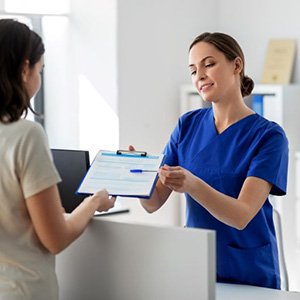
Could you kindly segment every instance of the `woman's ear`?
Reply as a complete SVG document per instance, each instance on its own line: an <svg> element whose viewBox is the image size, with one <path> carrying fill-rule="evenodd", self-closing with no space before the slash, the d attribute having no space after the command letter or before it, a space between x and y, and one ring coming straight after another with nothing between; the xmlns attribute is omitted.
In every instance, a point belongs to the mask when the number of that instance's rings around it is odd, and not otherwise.
<svg viewBox="0 0 300 300"><path fill-rule="evenodd" d="M240 74L243 69L243 62L241 58L240 57L236 57L234 61L235 70L234 68L235 73Z"/></svg>
<svg viewBox="0 0 300 300"><path fill-rule="evenodd" d="M28 80L29 73L30 69L30 68L29 64L30 66L29 60L25 60L25 61L23 65L22 72L22 79L25 84Z"/></svg>

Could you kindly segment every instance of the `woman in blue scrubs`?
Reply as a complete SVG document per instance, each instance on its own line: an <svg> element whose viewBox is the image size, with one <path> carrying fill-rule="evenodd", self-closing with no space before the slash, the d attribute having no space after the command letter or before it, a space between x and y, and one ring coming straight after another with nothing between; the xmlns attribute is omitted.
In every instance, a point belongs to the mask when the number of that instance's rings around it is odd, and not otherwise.
<svg viewBox="0 0 300 300"><path fill-rule="evenodd" d="M189 112L181 116L164 151L166 157L165 164L159 172L159 180L150 200L140 200L143 207L149 212L155 212L165 203L172 191L185 193L187 202L186 219L186 226L216 230L217 246L217 281L252 285L280 289L280 280L277 245L272 215L272 207L268 198L269 194L282 195L286 193L288 157L288 143L285 133L281 127L257 114L246 105L243 98L251 93L254 83L244 72L245 65L243 52L234 38L222 33L203 33L192 42L189 51L189 68L194 86L204 100L212 104L211 108L200 109Z"/></svg>

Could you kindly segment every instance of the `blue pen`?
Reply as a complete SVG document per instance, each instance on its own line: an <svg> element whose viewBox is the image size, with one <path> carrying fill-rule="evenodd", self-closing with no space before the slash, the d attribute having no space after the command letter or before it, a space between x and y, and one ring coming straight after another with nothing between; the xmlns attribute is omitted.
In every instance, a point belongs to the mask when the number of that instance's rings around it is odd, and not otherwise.
<svg viewBox="0 0 300 300"><path fill-rule="evenodd" d="M130 172L132 173L136 173L151 172L158 172L156 170L152 170L138 169L130 169Z"/></svg>

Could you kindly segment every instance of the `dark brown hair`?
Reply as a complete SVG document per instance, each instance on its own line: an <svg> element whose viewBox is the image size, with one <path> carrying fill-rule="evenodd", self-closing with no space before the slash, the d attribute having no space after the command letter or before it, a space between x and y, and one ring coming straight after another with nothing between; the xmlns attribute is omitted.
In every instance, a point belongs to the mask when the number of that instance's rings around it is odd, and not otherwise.
<svg viewBox="0 0 300 300"><path fill-rule="evenodd" d="M240 74L241 92L243 97L250 95L254 87L254 83L252 79L244 74L245 62L243 51L235 39L228 35L223 33L217 32L211 33L205 32L194 39L189 48L189 52L194 45L200 42L204 42L209 43L216 47L220 51L222 52L229 61L233 61L235 58L240 57L243 63L243 68Z"/></svg>
<svg viewBox="0 0 300 300"><path fill-rule="evenodd" d="M24 86L22 79L22 72L25 61L28 60L31 68L38 62L45 51L41 37L24 24L12 19L1 19L0 22L0 121L6 123L17 121L24 114L26 115L29 110L33 111L30 105L30 99Z"/></svg>

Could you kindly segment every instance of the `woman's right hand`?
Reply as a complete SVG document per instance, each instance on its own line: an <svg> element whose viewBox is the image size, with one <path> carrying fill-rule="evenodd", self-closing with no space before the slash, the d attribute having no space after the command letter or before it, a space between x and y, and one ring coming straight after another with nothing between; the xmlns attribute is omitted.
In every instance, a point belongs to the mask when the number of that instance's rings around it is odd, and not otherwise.
<svg viewBox="0 0 300 300"><path fill-rule="evenodd" d="M103 211L107 211L114 206L116 199L116 197L110 197L105 189L98 191L91 196L91 201L96 201L98 202L98 206L97 211L101 212Z"/></svg>

